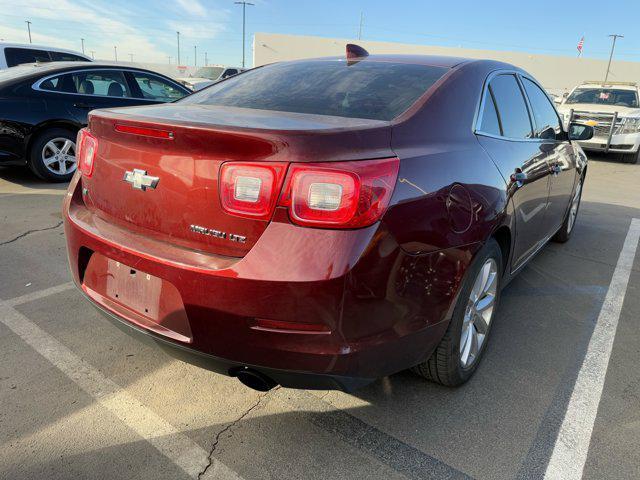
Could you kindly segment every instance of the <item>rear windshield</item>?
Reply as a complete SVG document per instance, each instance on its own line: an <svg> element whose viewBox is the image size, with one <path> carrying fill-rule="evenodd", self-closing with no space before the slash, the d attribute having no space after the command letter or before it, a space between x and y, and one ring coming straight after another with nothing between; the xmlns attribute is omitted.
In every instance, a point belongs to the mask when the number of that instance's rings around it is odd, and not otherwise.
<svg viewBox="0 0 640 480"><path fill-rule="evenodd" d="M582 103L608 105L622 106L636 108L638 107L638 98L635 90L621 89L593 88L578 88L568 97L565 103L570 104Z"/></svg>
<svg viewBox="0 0 640 480"><path fill-rule="evenodd" d="M447 72L447 68L421 65L385 62L363 61L348 65L346 61L332 60L319 60L276 64L254 69L224 81L184 98L180 103L226 106L299 113L382 120L392 120L408 108L440 78Z"/></svg>

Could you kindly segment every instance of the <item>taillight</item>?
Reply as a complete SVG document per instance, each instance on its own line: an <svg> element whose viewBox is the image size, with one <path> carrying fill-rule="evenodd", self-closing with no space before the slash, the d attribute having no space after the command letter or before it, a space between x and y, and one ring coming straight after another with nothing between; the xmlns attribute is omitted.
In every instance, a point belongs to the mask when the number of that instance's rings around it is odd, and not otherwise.
<svg viewBox="0 0 640 480"><path fill-rule="evenodd" d="M77 157L78 167L82 175L89 177L93 174L95 159L97 154L98 144L97 138L92 135L85 129L81 129L78 134L77 141Z"/></svg>
<svg viewBox="0 0 640 480"><path fill-rule="evenodd" d="M398 174L399 161L397 158L363 161L298 164L291 164L286 185L279 205L289 207L290 217L293 222L300 225L330 228L358 228L370 225L379 219L388 207Z"/></svg>
<svg viewBox="0 0 640 480"><path fill-rule="evenodd" d="M220 176L220 197L222 205L225 211L240 216L264 220L269 220L273 213L286 171L286 163L266 163L230 162L222 165Z"/></svg>

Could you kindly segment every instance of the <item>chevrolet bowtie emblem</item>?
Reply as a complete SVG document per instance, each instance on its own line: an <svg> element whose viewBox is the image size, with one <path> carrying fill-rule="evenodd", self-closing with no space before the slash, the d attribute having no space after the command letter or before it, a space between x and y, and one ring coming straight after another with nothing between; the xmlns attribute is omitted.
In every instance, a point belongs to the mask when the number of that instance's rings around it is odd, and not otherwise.
<svg viewBox="0 0 640 480"><path fill-rule="evenodd" d="M133 169L133 171L126 171L123 180L126 182L131 184L133 188L138 189L144 191L148 188L155 189L159 181L159 177L149 176L145 170L137 169Z"/></svg>

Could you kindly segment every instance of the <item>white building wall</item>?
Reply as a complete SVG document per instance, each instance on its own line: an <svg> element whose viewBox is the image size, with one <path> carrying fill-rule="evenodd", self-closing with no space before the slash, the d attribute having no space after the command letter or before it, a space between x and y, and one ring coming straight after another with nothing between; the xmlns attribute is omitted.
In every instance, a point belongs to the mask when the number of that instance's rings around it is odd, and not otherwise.
<svg viewBox="0 0 640 480"><path fill-rule="evenodd" d="M482 50L384 42L264 33L256 33L254 37L254 67L279 61L337 55L344 55L346 43L357 43L372 53L389 54L393 53L441 55L493 59L516 65L531 73L535 77L552 93L561 93L572 88L577 84L585 80L599 80L604 78L607 61L585 58L532 54L517 52ZM613 60L609 77L609 81L625 81L640 82L640 63Z"/></svg>

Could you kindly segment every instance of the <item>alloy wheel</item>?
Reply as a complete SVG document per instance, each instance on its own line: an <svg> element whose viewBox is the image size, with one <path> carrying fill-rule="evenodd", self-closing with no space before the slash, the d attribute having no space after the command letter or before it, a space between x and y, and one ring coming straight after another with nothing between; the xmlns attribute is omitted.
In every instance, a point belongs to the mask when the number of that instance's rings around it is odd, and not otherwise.
<svg viewBox="0 0 640 480"><path fill-rule="evenodd" d="M475 363L485 341L495 308L498 282L498 269L497 262L492 258L488 258L483 265L476 278L467 304L463 321L460 342L460 361L462 368L469 368Z"/></svg>
<svg viewBox="0 0 640 480"><path fill-rule="evenodd" d="M44 166L52 173L59 175L66 175L74 172L77 167L75 146L75 142L66 138L58 137L47 142L43 147L41 155Z"/></svg>

